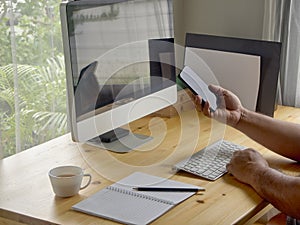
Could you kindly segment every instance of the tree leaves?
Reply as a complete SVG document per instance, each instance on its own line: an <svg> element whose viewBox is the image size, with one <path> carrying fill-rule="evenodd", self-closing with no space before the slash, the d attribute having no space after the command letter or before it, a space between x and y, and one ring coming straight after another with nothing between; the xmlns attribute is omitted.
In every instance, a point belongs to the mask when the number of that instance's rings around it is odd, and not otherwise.
<svg viewBox="0 0 300 225"><path fill-rule="evenodd" d="M17 73L18 79L18 86L20 113L20 131L22 147L23 150L37 144L42 143L67 132L66 97L65 74L63 56L58 57L47 59L47 66L17 65L15 68L12 64L0 67L0 114L2 114L0 122L1 125L0 130L1 135L0 140L6 156L15 153L15 129L16 125L15 116L15 97L14 73Z"/></svg>

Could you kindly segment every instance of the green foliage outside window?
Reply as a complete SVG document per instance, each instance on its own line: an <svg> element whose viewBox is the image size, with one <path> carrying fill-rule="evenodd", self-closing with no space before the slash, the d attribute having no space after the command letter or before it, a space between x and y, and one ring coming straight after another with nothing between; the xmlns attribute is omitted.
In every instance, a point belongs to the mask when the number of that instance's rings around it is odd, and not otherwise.
<svg viewBox="0 0 300 225"><path fill-rule="evenodd" d="M59 9L60 0L21 0L15 1L12 6L13 8L13 13L11 13L9 1L2 1L0 4L6 4L6 11L2 11L0 15L4 15L0 23L0 40L1 44L0 53L0 66L11 64L12 63L11 36L11 25L14 25L16 48L16 59L18 64L35 65L45 65L47 64L46 60L51 56L55 56L62 53L61 31Z"/></svg>
<svg viewBox="0 0 300 225"><path fill-rule="evenodd" d="M48 66L17 65L18 77L19 106L20 124L21 150L23 150L51 139L56 136L63 135L66 131L67 125L66 106L65 97L66 93L63 60L62 56L57 58L48 60ZM0 111L1 129L0 137L2 149L4 153L4 157L15 153L16 124L15 120L14 91L14 79L13 81L14 66L10 64L5 66L0 66L0 103L1 107Z"/></svg>
<svg viewBox="0 0 300 225"><path fill-rule="evenodd" d="M0 4L0 40L1 44L0 53L0 154L0 158L8 156L16 153L16 138L19 138L20 150L24 150L33 146L44 142L67 132L66 97L65 72L63 55L59 9L60 0L25 0L9 1L3 0ZM18 112L16 112L16 103L18 106ZM19 120L15 121L18 116Z"/></svg>

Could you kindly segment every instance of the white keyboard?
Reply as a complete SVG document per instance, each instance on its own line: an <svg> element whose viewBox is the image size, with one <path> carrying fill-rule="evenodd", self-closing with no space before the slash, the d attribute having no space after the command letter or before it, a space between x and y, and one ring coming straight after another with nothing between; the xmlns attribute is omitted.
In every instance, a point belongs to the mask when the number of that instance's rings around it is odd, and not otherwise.
<svg viewBox="0 0 300 225"><path fill-rule="evenodd" d="M239 145L233 143L225 140L221 140L216 142L197 152L190 157L182 161L175 165L175 169L185 171L199 176L205 178L209 180L216 180L227 172L226 165L230 162L233 152L237 150L242 150L246 148L246 147Z"/></svg>

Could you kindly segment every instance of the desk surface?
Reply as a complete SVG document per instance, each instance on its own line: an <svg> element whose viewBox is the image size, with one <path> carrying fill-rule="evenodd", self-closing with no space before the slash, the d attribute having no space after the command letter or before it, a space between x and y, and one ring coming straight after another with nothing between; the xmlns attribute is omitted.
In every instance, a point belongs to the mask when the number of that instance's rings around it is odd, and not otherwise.
<svg viewBox="0 0 300 225"><path fill-rule="evenodd" d="M228 174L213 182L182 172L174 174L170 171L172 163L199 149L215 138L221 136L236 143L255 148L259 150L269 162L271 166L292 174L299 175L300 171L300 166L293 161L284 158L269 151L237 131L229 127L224 127L192 111L182 113L179 117L163 118L146 117L129 125L132 131L153 135L155 140L141 149L125 154L117 154L83 144L73 143L69 134L63 136L10 157L0 160L0 216L3 221L16 221L15 224L75 224L80 225L113 224L115 222L73 211L71 206L112 183L136 170L205 187L206 191L201 195L195 195L177 206L152 223L155 224L234 224L243 224L263 209L271 206L263 200L248 186L237 181ZM85 172L92 174L92 184L77 195L69 198L58 198L53 194L47 174L50 168L67 164L77 165L84 168ZM284 120L300 123L300 109L279 106L274 117Z"/></svg>

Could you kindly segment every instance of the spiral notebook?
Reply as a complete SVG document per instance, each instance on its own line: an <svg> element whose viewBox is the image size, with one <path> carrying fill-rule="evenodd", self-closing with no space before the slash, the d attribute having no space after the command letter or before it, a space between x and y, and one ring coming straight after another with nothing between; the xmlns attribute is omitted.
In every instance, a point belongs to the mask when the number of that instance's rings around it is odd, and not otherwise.
<svg viewBox="0 0 300 225"><path fill-rule="evenodd" d="M72 209L89 214L116 221L127 224L148 224L169 210L177 204L195 194L195 192L148 192L131 190L134 187L140 186L179 187L185 187L198 188L200 187L188 184L139 172L136 172L114 184L103 189L86 199L73 206Z"/></svg>

